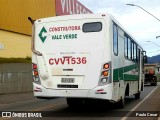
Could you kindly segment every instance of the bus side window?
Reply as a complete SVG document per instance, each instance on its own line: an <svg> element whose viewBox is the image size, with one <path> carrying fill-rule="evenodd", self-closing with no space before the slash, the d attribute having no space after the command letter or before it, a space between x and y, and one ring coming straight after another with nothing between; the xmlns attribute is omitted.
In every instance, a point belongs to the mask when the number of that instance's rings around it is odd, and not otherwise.
<svg viewBox="0 0 160 120"><path fill-rule="evenodd" d="M134 60L134 44L132 40L131 42L131 56L133 62Z"/></svg>
<svg viewBox="0 0 160 120"><path fill-rule="evenodd" d="M141 57L140 59L141 50L138 48L137 52L138 56L137 55L138 59L138 63L140 64L140 61ZM142 60L143 62L143 59Z"/></svg>
<svg viewBox="0 0 160 120"><path fill-rule="evenodd" d="M131 40L132 39L128 38L128 57L131 61Z"/></svg>
<svg viewBox="0 0 160 120"><path fill-rule="evenodd" d="M134 61L137 62L137 46L134 42Z"/></svg>
<svg viewBox="0 0 160 120"><path fill-rule="evenodd" d="M118 55L118 30L116 25L114 23L113 28L113 51L115 55Z"/></svg>
<svg viewBox="0 0 160 120"><path fill-rule="evenodd" d="M125 51L125 58L128 59L128 40L127 36L124 36L124 43L125 41L124 45L125 49L124 47Z"/></svg>

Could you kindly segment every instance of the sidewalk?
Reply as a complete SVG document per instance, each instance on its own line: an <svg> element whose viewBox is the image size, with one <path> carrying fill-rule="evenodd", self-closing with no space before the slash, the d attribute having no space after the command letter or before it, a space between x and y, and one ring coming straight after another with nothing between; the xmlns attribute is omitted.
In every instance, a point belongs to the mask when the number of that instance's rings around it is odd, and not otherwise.
<svg viewBox="0 0 160 120"><path fill-rule="evenodd" d="M34 97L33 92L26 92L28 93L24 93L10 94L0 95L0 105L3 104L15 103L16 102L28 100L36 99L36 97Z"/></svg>

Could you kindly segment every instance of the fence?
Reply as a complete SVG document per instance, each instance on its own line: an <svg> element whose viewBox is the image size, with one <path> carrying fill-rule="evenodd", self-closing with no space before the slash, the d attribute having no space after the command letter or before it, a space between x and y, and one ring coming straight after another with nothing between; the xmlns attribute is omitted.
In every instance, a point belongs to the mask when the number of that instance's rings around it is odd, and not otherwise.
<svg viewBox="0 0 160 120"><path fill-rule="evenodd" d="M31 64L29 63L9 63L7 64L0 64L0 94L14 93L27 92L32 91L32 73Z"/></svg>

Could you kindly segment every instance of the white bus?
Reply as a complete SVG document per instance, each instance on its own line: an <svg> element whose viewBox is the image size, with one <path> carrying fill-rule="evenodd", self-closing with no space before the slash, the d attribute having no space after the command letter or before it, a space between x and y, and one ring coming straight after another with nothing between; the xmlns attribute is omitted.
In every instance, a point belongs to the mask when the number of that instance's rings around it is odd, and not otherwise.
<svg viewBox="0 0 160 120"><path fill-rule="evenodd" d="M75 15L61 16L39 19L33 22L32 49L32 61L33 81L33 85L34 95L40 98L44 98L65 97L69 106L73 106L80 105L84 103L86 99L101 99L113 102L117 102L120 106L124 107L124 100L125 96L135 95L136 100L140 98L140 94L143 89L144 84L143 65L143 50L141 46L130 35L111 15L107 14L84 14L82 15Z"/></svg>

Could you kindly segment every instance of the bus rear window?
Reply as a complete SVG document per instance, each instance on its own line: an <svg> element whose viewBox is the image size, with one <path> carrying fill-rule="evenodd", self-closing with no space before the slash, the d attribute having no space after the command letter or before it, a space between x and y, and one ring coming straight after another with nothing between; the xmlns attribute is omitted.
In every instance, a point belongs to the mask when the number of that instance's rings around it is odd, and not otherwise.
<svg viewBox="0 0 160 120"><path fill-rule="evenodd" d="M100 22L94 22L90 23L87 23L83 24L83 32L98 32L102 30L102 23Z"/></svg>

